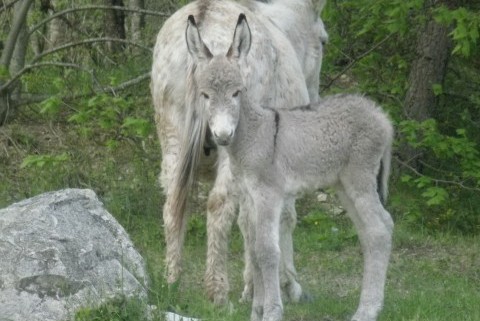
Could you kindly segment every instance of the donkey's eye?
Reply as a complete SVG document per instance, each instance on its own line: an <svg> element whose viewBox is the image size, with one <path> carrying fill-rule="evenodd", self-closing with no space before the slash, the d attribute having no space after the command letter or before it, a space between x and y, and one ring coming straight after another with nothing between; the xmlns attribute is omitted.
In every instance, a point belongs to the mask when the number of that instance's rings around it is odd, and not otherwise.
<svg viewBox="0 0 480 321"><path fill-rule="evenodd" d="M233 92L235 93L231 96L235 98L238 97L241 91L239 90L235 91L237 92Z"/></svg>
<svg viewBox="0 0 480 321"><path fill-rule="evenodd" d="M201 93L201 94L203 98L208 99L209 99L209 95L204 92Z"/></svg>

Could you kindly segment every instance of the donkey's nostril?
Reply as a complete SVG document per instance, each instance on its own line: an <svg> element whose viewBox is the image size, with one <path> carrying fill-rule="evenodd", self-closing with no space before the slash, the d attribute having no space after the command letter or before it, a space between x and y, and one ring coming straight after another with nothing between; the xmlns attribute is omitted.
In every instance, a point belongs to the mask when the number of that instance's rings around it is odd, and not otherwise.
<svg viewBox="0 0 480 321"><path fill-rule="evenodd" d="M218 145L228 145L231 140L232 136L233 138L234 131L232 130L223 130L221 131L213 131L214 140L215 140Z"/></svg>

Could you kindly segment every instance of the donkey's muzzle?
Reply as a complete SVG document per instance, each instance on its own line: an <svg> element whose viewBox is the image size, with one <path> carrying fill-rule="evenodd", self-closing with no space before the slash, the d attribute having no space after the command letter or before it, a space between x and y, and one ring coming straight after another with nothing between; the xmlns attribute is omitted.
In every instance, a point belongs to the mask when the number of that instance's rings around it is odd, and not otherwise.
<svg viewBox="0 0 480 321"><path fill-rule="evenodd" d="M225 146L230 144L232 140L234 132L233 130L228 130L230 131L223 131L216 133L218 132L213 131L213 137L216 144L221 146Z"/></svg>

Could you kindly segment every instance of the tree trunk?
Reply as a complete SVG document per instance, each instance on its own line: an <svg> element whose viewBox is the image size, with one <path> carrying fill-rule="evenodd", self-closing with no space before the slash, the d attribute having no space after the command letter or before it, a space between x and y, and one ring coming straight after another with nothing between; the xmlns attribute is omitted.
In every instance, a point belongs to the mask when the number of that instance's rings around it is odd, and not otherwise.
<svg viewBox="0 0 480 321"><path fill-rule="evenodd" d="M14 11L14 18L12 23L12 27L7 37L0 61L0 65L2 77L0 77L0 87L10 77L7 75L11 75L23 67L25 59L25 53L28 40L28 36L26 33L26 21L29 10L34 0L24 0L15 4ZM6 122L8 116L14 111L10 110L10 100L16 86L11 86L0 91L0 126Z"/></svg>
<svg viewBox="0 0 480 321"><path fill-rule="evenodd" d="M18 35L16 44L11 61L9 68L10 75L15 75L22 70L25 66L25 62L27 49L29 42L29 37L25 23L20 30ZM9 89L12 101L20 101L21 90L22 86L20 81L16 81ZM12 113L16 111L13 109Z"/></svg>
<svg viewBox="0 0 480 321"><path fill-rule="evenodd" d="M107 10L105 20L105 33L107 37L119 39L126 39L125 22L125 14L123 11L115 10ZM124 48L124 44L117 42L111 41L107 43L108 50L112 53L121 53ZM123 0L104 0L105 5L114 6L124 6Z"/></svg>
<svg viewBox="0 0 480 321"><path fill-rule="evenodd" d="M145 25L145 15L140 13L132 13L131 22L131 38L133 42L140 42L141 38L141 34L142 30ZM144 9L145 4L145 0L130 0L130 6L131 8L135 8Z"/></svg>
<svg viewBox="0 0 480 321"><path fill-rule="evenodd" d="M404 105L404 110L407 118L420 121L426 120L433 115L437 102L437 97L433 90L433 84L443 84L445 76L447 64L451 49L451 40L448 35L449 31L447 27L439 24L432 19L426 25L420 33L417 39L416 52L417 56L412 65L408 81L409 85L406 95Z"/></svg>
<svg viewBox="0 0 480 321"><path fill-rule="evenodd" d="M48 49L52 49L63 44L68 42L69 35L71 34L72 30L68 28L68 26L63 19L67 19L64 17L62 18L57 18L50 21L48 25L48 37L47 35L48 43ZM56 8L57 1L52 1L55 8ZM51 10L50 14L54 14L55 12Z"/></svg>
<svg viewBox="0 0 480 321"><path fill-rule="evenodd" d="M409 85L404 102L404 112L407 119L419 121L423 121L434 116L438 98L435 94L433 88L435 84L443 84L446 72L448 60L450 55L452 42L449 36L449 27L438 24L431 16L424 26L419 30L417 38L415 51L416 57L412 64L408 81ZM421 151L413 149L405 144L399 151L402 159L418 170L420 170Z"/></svg>

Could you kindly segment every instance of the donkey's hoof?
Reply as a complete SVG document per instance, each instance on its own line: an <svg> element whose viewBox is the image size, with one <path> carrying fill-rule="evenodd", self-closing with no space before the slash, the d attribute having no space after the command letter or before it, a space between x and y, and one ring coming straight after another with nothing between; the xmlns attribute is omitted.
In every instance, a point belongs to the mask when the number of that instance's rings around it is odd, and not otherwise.
<svg viewBox="0 0 480 321"><path fill-rule="evenodd" d="M376 321L379 313L381 309L381 305L375 304L377 305L372 305L360 307L358 309L352 318L351 321Z"/></svg>
<svg viewBox="0 0 480 321"><path fill-rule="evenodd" d="M228 295L220 294L213 296L213 300L214 305L219 306L228 306L229 302L230 303L228 299Z"/></svg>
<svg viewBox="0 0 480 321"><path fill-rule="evenodd" d="M299 301L301 303L309 303L313 302L315 298L314 297L311 293L304 291L303 291Z"/></svg>
<svg viewBox="0 0 480 321"><path fill-rule="evenodd" d="M246 295L242 294L241 298L239 299L239 303L242 304L246 304L252 302L252 297L250 295Z"/></svg>
<svg viewBox="0 0 480 321"><path fill-rule="evenodd" d="M293 303L297 303L301 301L303 295L303 291L301 286L300 284L296 282L292 282L286 287L285 291L288 298L288 301Z"/></svg>
<svg viewBox="0 0 480 321"><path fill-rule="evenodd" d="M252 302L253 296L253 285L246 284L242 293L239 303L243 304Z"/></svg>

